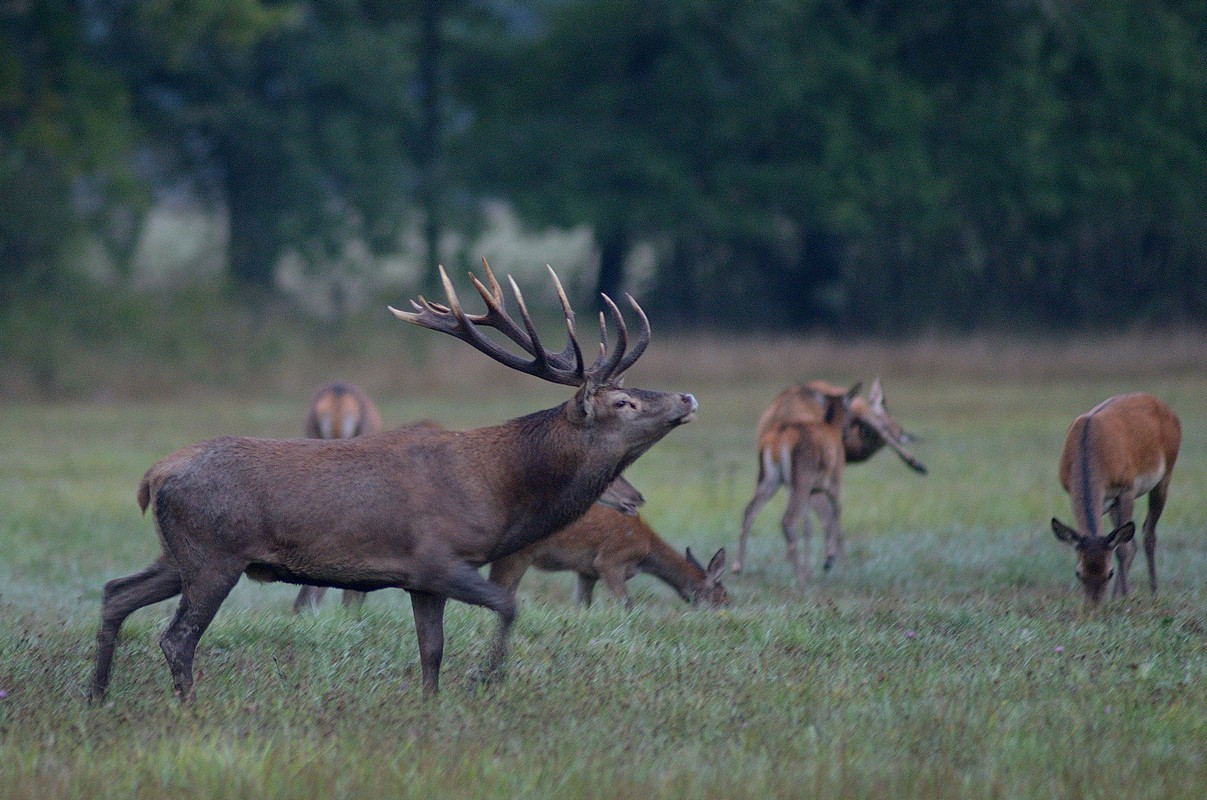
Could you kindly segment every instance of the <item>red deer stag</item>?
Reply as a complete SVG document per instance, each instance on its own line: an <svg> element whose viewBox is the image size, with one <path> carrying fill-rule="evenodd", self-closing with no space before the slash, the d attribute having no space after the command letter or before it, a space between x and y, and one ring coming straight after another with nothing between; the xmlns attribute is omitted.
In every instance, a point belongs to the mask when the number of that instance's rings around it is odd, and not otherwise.
<svg viewBox="0 0 1207 800"><path fill-rule="evenodd" d="M621 388L619 378L645 351L650 333L648 321L635 299L626 297L642 327L632 349L620 309L606 296L602 298L616 329L616 343L609 351L603 319L599 355L588 367L575 335L574 316L558 279L552 275L569 333L565 349L552 353L541 342L516 284L510 281L523 323L518 325L506 311L500 287L484 261L489 288L470 276L487 309L481 314L465 313L447 276L440 270L448 305L418 298L411 313L390 309L400 320L452 335L509 368L578 390L565 404L490 427L455 432L431 425L407 426L377 435L335 440L273 440L227 437L192 445L151 466L139 485L138 504L151 510L164 553L146 570L105 584L91 696L100 700L107 687L115 643L122 623L136 609L181 594L180 604L159 641L180 699L192 696L195 646L241 574L259 581L279 581L365 591L398 586L410 593L425 693L437 692L444 644L444 608L449 599L490 608L500 620L481 680L500 676L517 605L511 593L481 577L477 568L558 532L583 514L625 468L671 430L694 419L698 403L692 395ZM494 328L524 352L519 356L479 328Z"/></svg>
<svg viewBox="0 0 1207 800"><path fill-rule="evenodd" d="M879 376L873 382L866 399L857 396L850 403L850 421L843 439L845 463L860 463L870 458L887 444L912 470L925 475L928 469L903 446L911 438L888 412ZM819 380L790 387L779 394L759 418L755 439L761 443L777 429L787 424L813 423L824 420L827 403L833 398L841 398L847 390L824 381ZM764 486L762 468L765 454L760 443L760 478L756 486L756 492L745 511L744 535L740 536L737 556L731 568L736 574L742 570L745 558L745 541L754 518L775 493L780 483L774 483ZM809 505L827 530L838 523L828 517L834 508L823 492L810 496ZM838 552L846 552L840 525ZM825 569L832 567L832 562L826 562Z"/></svg>
<svg viewBox="0 0 1207 800"><path fill-rule="evenodd" d="M305 422L306 437L317 439L348 439L359 435L379 433L382 429L382 420L376 407L364 392L356 385L335 380L319 388L311 398ZM315 612L327 590L326 587L304 586L300 589L293 605L294 614L305 608ZM346 607L358 607L363 604L366 594L355 590L343 590L341 603Z"/></svg>
<svg viewBox="0 0 1207 800"><path fill-rule="evenodd" d="M857 384L840 396L817 392L815 401L825 409L821 420L785 421L771 424L759 439L760 463L755 495L745 509L734 568L735 573L741 569L748 537L756 514L782 484L789 488L790 496L782 521L789 562L793 565L798 585L805 586L811 577L810 543L811 539L810 507L820 501L825 507L818 513L825 526L827 552L824 569L829 570L835 561L844 555L844 545L840 524L840 484L845 461L844 443L851 420L851 405L861 385ZM797 553L798 528L803 532L803 558Z"/></svg>
<svg viewBox="0 0 1207 800"><path fill-rule="evenodd" d="M1133 511L1136 499L1148 493L1148 510L1143 525L1145 554L1152 593L1158 591L1155 558L1157 524L1165 504L1172 472L1178 455L1181 436L1180 422L1172 409L1146 392L1114 396L1074 420L1066 435L1059 468L1060 483L1071 499L1076 529L1053 518L1050 524L1057 539L1076 548L1077 573L1089 605L1098 605L1114 572L1110 567L1112 552L1119 565L1114 590L1116 597L1128 594L1128 572L1135 555ZM1114 529L1104 537L1100 533L1100 517L1109 511Z"/></svg>
<svg viewBox="0 0 1207 800"><path fill-rule="evenodd" d="M718 550L706 568L699 564L687 548L685 556L680 555L662 539L638 516L628 516L616 510L597 504L578 520L551 537L492 563L488 579L514 593L527 569L532 565L543 571L573 571L578 574L574 600L585 607L590 605L595 584L601 577L616 601L630 605L625 585L627 580L639 572L654 576L669 585L688 603L716 606L728 605L729 600L721 579L725 566L724 548Z"/></svg>

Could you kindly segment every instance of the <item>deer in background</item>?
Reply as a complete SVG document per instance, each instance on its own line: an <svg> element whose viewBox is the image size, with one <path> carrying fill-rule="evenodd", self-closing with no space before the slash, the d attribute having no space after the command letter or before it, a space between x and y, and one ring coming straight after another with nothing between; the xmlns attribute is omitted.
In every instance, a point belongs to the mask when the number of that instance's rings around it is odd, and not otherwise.
<svg viewBox="0 0 1207 800"><path fill-rule="evenodd" d="M306 436L315 439L347 439L362 435L379 433L382 429L382 420L377 408L363 391L356 385L335 380L319 388L310 400L305 423ZM318 586L302 586L293 605L293 613L299 613L304 607L314 612L328 589ZM354 590L344 590L342 594L343 607L358 607L362 605L367 594Z"/></svg>
<svg viewBox="0 0 1207 800"><path fill-rule="evenodd" d="M1166 502L1171 475L1179 452L1181 436L1180 421L1171 409L1151 394L1137 393L1113 396L1086 413L1078 416L1068 428L1060 460L1059 477L1063 489L1070 495L1076 527L1071 527L1053 518L1050 524L1057 539L1074 547L1077 557L1076 572L1090 606L1100 603L1114 572L1111 568L1112 552L1119 566L1113 594L1120 597L1128 593L1128 573L1135 554L1133 510L1136 499L1148 493L1148 510L1143 524L1144 546L1151 591L1158 591L1155 558L1157 524ZM1114 527L1106 536L1100 534L1100 517L1109 512Z"/></svg>
<svg viewBox="0 0 1207 800"><path fill-rule="evenodd" d="M684 557L663 540L640 518L597 504L578 520L554 535L491 564L489 579L514 594L525 572L532 566L544 571L573 571L578 574L574 598L579 605L590 606L595 583L602 578L615 600L631 607L625 582L639 572L654 576L670 586L689 604L728 605L729 600L721 579L725 569L725 551L720 548L706 567L699 564L688 548Z"/></svg>
<svg viewBox="0 0 1207 800"><path fill-rule="evenodd" d="M754 496L746 508L736 557L730 569L737 574L744 567L746 542L755 517L784 482L764 467L768 459L776 460L776 432L789 425L811 424L824 421L835 400L847 395L847 390L824 381L819 380L790 387L779 394L760 417L756 431L756 439L759 444L759 475ZM878 376L872 383L866 400L855 395L849 402L849 421L842 439L845 463L859 463L868 459L887 445L912 469L920 474L927 474L926 466L903 446L911 438L888 412L880 379ZM826 571L833 566L833 559L845 554L845 540L839 520L835 516L839 507L825 492L816 492L804 500L819 519L825 530L835 532L834 558L828 557L824 565ZM809 524L806 513L805 524Z"/></svg>
<svg viewBox="0 0 1207 800"><path fill-rule="evenodd" d="M735 572L740 570L750 529L758 511L782 485L789 487L790 496L782 521L788 561L793 567L798 584L803 587L811 579L811 525L808 514L815 495L821 497L827 506L824 516L827 554L825 564L827 571L842 554L840 484L845 461L844 439L851 419L850 405L859 388L857 384L841 396L817 395L825 410L821 420L802 422L782 422L771 427L759 440L760 463L755 495L745 509L738 545L738 557L734 565ZM798 551L798 536L803 533L803 557Z"/></svg>
<svg viewBox="0 0 1207 800"><path fill-rule="evenodd" d="M279 440L225 437L191 445L151 466L139 484L138 503L151 511L163 552L147 569L105 584L91 692L94 701L105 696L117 634L130 612L180 594L180 604L159 640L179 698L188 700L194 688L193 661L198 642L239 577L367 591L397 586L410 594L425 693L437 692L444 645L443 612L449 599L490 608L500 620L480 679L489 681L501 674L517 607L513 594L480 576L478 568L550 536L579 518L626 467L672 430L694 419L698 404L693 395L622 388L618 382L649 345L649 322L635 299L626 297L642 327L631 349L623 315L610 297L602 297L616 330L616 344L609 350L602 313L599 355L588 366L576 337L574 314L556 276L550 269L568 330L568 344L558 353L542 345L518 287L510 281L522 323L508 315L499 284L483 261L488 286L470 276L487 309L483 314L466 314L445 272L439 271L448 304L418 298L410 312L390 309L399 320L454 336L508 368L575 389L573 397L561 405L490 427L454 432L432 425L407 426L377 435L332 440ZM519 355L479 329L493 328L522 351Z"/></svg>

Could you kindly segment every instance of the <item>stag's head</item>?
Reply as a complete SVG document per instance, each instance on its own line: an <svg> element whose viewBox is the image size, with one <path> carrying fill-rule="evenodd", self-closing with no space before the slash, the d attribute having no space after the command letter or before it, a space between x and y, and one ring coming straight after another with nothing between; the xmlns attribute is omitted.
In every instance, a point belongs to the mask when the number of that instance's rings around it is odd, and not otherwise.
<svg viewBox="0 0 1207 800"><path fill-rule="evenodd" d="M1113 553L1117 547L1132 540L1135 533L1135 524L1130 520L1104 537L1092 534L1084 534L1054 518L1052 518L1052 529L1057 539L1073 547L1077 558L1076 574L1083 588L1087 602L1093 607L1101 602L1114 572L1111 566Z"/></svg>
<svg viewBox="0 0 1207 800"><path fill-rule="evenodd" d="M390 309L398 319L455 336L506 367L558 384L576 387L575 397L565 405L572 424L590 434L593 449L618 456L621 470L672 429L693 420L698 404L693 395L623 388L623 374L638 360L650 341L649 320L631 295L625 295L641 326L637 338L630 348L629 333L620 309L606 294L601 296L616 332L616 343L609 348L606 316L600 313L600 340L597 357L588 365L576 336L575 315L556 274L549 268L567 327L567 343L559 353L547 350L540 340L516 281L508 278L521 317L518 324L506 311L502 289L484 259L485 284L471 273L471 280L487 309L482 314L466 314L442 266L439 272L448 303L438 303L420 297L412 302L413 312ZM514 353L483 334L480 327L494 328L517 346L523 354Z"/></svg>

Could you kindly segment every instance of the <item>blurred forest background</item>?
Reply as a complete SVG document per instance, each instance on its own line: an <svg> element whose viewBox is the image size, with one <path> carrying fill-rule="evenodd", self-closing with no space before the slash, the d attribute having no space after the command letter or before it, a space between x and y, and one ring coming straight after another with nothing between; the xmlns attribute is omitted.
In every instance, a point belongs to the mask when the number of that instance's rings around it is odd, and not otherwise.
<svg viewBox="0 0 1207 800"><path fill-rule="evenodd" d="M88 395L87 365L153 361L195 365L239 357L252 374L298 334L359 346L352 321L369 312L382 328L382 304L433 291L436 263L459 277L485 255L500 274L557 267L582 305L601 292L635 292L662 330L897 336L929 332L1055 332L1203 327L1207 311L1207 4L1200 0L470 0L3 0L0 14L0 397Z"/></svg>

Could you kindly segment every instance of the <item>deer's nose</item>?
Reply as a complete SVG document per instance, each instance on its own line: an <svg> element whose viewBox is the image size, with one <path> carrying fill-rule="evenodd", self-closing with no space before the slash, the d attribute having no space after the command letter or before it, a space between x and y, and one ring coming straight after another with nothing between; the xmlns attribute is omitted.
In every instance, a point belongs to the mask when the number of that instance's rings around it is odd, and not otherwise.
<svg viewBox="0 0 1207 800"><path fill-rule="evenodd" d="M692 393L684 393L680 395L683 402L688 405L691 412L698 410L698 402Z"/></svg>

